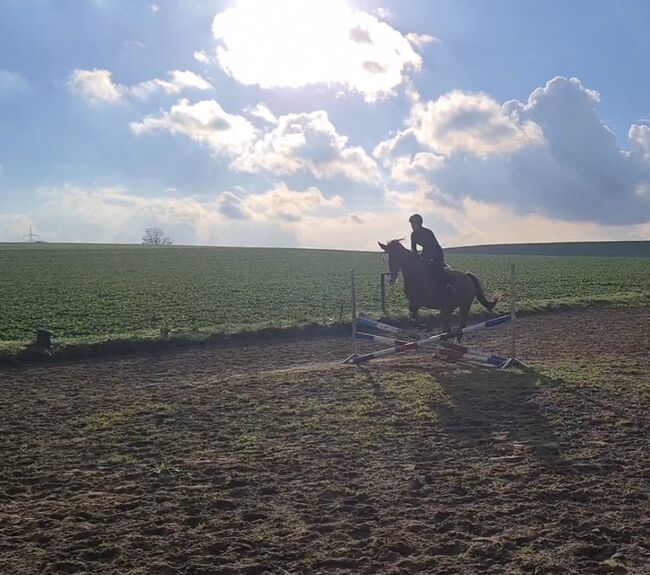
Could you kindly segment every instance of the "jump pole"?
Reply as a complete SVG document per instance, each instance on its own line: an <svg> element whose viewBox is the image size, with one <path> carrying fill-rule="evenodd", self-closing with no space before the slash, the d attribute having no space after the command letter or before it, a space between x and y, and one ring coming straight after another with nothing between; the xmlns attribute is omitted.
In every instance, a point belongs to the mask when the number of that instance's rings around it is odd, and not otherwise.
<svg viewBox="0 0 650 575"><path fill-rule="evenodd" d="M511 349L510 358L516 358L516 329L515 325L516 315L516 273L515 264L511 264L511 300L510 304L511 326Z"/></svg>
<svg viewBox="0 0 650 575"><path fill-rule="evenodd" d="M349 358L346 362L356 363L354 364L364 363L374 359L419 348L438 341L443 340L450 339L459 335L464 335L487 328L502 324L511 320L510 315L505 315L463 328L460 332L458 330L451 332L443 333L418 340L410 342L404 345L398 345L371 353Z"/></svg>
<svg viewBox="0 0 650 575"><path fill-rule="evenodd" d="M351 281L351 305L352 327L352 331L353 353L355 357L358 353L357 330L357 317L356 298L355 277L355 273L352 269L350 273Z"/></svg>
<svg viewBox="0 0 650 575"><path fill-rule="evenodd" d="M343 363L351 363L358 355L357 332L357 320L356 301L355 278L354 270L350 270L351 288L351 298L350 302L351 308L351 323L352 331L351 335L352 343L353 353L344 360Z"/></svg>
<svg viewBox="0 0 650 575"><path fill-rule="evenodd" d="M363 317L357 317L357 321L360 326L368 327L400 336L407 336L416 339L422 338L422 334L414 331L406 330L379 322L380 321L373 320Z"/></svg>
<svg viewBox="0 0 650 575"><path fill-rule="evenodd" d="M357 331L356 333L357 339L365 340L374 342L385 343L396 346L399 345L404 345L408 343L408 341L404 340L395 339L379 335L371 334L366 333Z"/></svg>
<svg viewBox="0 0 650 575"><path fill-rule="evenodd" d="M510 309L511 327L510 357L502 367L504 369L513 366L525 368L530 367L516 357L516 312L517 304L516 281L516 271L515 264L511 264L510 272Z"/></svg>

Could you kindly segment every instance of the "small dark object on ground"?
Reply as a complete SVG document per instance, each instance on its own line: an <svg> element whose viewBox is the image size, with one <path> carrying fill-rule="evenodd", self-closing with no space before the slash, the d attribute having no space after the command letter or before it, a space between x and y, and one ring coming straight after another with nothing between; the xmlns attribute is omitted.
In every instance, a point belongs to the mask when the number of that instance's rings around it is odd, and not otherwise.
<svg viewBox="0 0 650 575"><path fill-rule="evenodd" d="M52 340L53 334L48 330L43 328L39 328L36 333L36 347L45 350L50 350L52 347Z"/></svg>

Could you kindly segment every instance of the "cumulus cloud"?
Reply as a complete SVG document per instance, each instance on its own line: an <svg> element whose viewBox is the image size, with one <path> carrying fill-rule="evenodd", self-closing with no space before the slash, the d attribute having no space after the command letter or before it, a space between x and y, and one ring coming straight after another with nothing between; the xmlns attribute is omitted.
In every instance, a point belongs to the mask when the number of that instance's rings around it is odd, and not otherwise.
<svg viewBox="0 0 650 575"><path fill-rule="evenodd" d="M186 100L181 100L168 111L159 116L149 116L141 122L131 123L133 133L140 134L157 130L167 130L176 134L183 134L198 142L208 145L215 155L231 158L231 168L238 171L253 173L263 172L279 176L304 172L319 178L344 177L356 182L375 183L379 182L379 173L375 162L361 147L348 145L348 138L337 132L325 111L286 115L276 118L268 108L261 104L249 111L254 116L265 120L267 125L258 130L245 117L226 113L216 100L206 100L191 104Z"/></svg>
<svg viewBox="0 0 650 575"><path fill-rule="evenodd" d="M124 86L120 86L112 81L112 73L108 70L103 69L83 70L76 69L70 74L69 83L70 89L85 100L96 103L116 103L120 101L127 90Z"/></svg>
<svg viewBox="0 0 650 575"><path fill-rule="evenodd" d="M348 138L339 134L329 120L328 114L321 110L309 113L289 114L279 117L275 128L267 132L253 143L251 147L233 161L232 167L238 170L250 172L266 171L279 175L308 171L318 178L331 178L337 176L343 176L358 182L377 182L379 175L374 160L360 147L347 145Z"/></svg>
<svg viewBox="0 0 650 575"><path fill-rule="evenodd" d="M226 72L242 84L249 85L257 84L263 88L288 87L292 88L314 84L336 85L362 94L368 102L390 94L403 82L405 73L410 69L420 69L421 59L405 36L375 16L365 12L352 10L344 0L317 1L313 0L279 0L272 2L261 0L240 0L236 5L215 15L212 28L217 44L217 61Z"/></svg>
<svg viewBox="0 0 650 575"><path fill-rule="evenodd" d="M239 196L229 191L226 191L219 194L217 201L219 211L225 216L230 219L239 220L248 220L255 219L255 214L250 211L243 199Z"/></svg>
<svg viewBox="0 0 650 575"><path fill-rule="evenodd" d="M406 36L407 40L416 47L420 48L425 45L434 43L438 41L434 36L428 34L424 34L408 33Z"/></svg>
<svg viewBox="0 0 650 575"><path fill-rule="evenodd" d="M151 95L156 92L161 91L170 94L176 94L189 89L204 91L212 89L211 84L194 72L175 70L168 72L169 79L165 80L159 79L154 79L130 86L115 83L112 78L112 73L108 70L102 69L84 70L76 69L71 72L68 83L71 91L85 100L94 103L117 104L128 96L143 98Z"/></svg>
<svg viewBox="0 0 650 575"><path fill-rule="evenodd" d="M156 79L140 83L130 88L129 92L137 97L146 97L157 91L163 91L169 94L176 94L189 89L203 91L212 89L211 84L199 75L189 71L183 71L176 70L168 72L169 80Z"/></svg>
<svg viewBox="0 0 650 575"><path fill-rule="evenodd" d="M265 121L270 124L277 124L278 120L276 116L272 113L266 105L262 103L258 103L254 108L247 110L249 114L253 116L261 119Z"/></svg>
<svg viewBox="0 0 650 575"><path fill-rule="evenodd" d="M540 217L614 225L636 224L650 221L650 202L644 191L650 182L649 133L647 126L632 125L624 149L619 146L615 136L598 115L599 94L583 86L579 80L557 77L533 91L526 102L510 101L500 105L488 96L453 92L433 102L415 102L405 130L376 147L374 152L396 181L409 181L447 205L461 206L468 199L484 204L506 206L516 214L536 214ZM416 154L429 151L439 157L432 165L435 169L422 170L416 161Z"/></svg>
<svg viewBox="0 0 650 575"><path fill-rule="evenodd" d="M194 59L202 63L206 64L210 63L210 59L207 54L203 51L195 51L193 55Z"/></svg>
<svg viewBox="0 0 650 575"><path fill-rule="evenodd" d="M428 152L419 152L411 156L399 156L391 168L391 178L397 182L418 184L424 187L432 173L443 168L444 164L444 157Z"/></svg>
<svg viewBox="0 0 650 575"><path fill-rule="evenodd" d="M630 140L632 152L637 156L645 161L650 162L650 127L643 125L638 125L635 124L631 126L628 135Z"/></svg>
<svg viewBox="0 0 650 575"><path fill-rule="evenodd" d="M266 219L278 219L287 222L296 222L303 219L304 215L330 209L343 207L343 199L339 196L325 197L317 187L310 187L303 191L292 190L283 183L270 190L261 194L251 194L245 199L245 204L252 212L256 212Z"/></svg>
<svg viewBox="0 0 650 575"><path fill-rule="evenodd" d="M181 99L168 111L159 116L148 116L141 122L135 122L130 125L132 131L136 134L142 134L158 130L166 130L174 134L182 134L198 142L209 146L214 153L232 156L245 152L254 140L256 132L254 126L242 116L229 114L214 100L205 100L192 104L186 99Z"/></svg>
<svg viewBox="0 0 650 575"><path fill-rule="evenodd" d="M507 153L543 141L542 130L531 120L521 120L506 113L497 102L485 94L468 94L457 90L439 97L436 101L414 104L408 123L412 126L414 136L424 145L433 150L447 155L459 152L467 152L481 156Z"/></svg>

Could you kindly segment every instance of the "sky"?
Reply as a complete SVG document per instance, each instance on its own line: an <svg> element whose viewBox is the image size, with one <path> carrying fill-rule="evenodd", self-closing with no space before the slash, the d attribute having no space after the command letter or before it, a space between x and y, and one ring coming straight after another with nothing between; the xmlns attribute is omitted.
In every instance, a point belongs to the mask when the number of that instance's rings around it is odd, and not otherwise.
<svg viewBox="0 0 650 575"><path fill-rule="evenodd" d="M377 242L409 235L408 216L419 212L444 247L494 243L650 239L650 77L645 56L650 52L650 4L645 0L494 0L4 0L0 0L0 241L20 241L31 226L43 241L139 243L146 228L159 226L176 244L328 248L361 250L376 249Z"/></svg>

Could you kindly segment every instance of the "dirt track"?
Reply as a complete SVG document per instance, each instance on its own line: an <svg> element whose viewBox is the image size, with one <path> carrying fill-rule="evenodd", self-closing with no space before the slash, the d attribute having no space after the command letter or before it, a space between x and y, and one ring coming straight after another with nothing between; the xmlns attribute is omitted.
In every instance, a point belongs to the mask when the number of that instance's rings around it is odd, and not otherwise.
<svg viewBox="0 0 650 575"><path fill-rule="evenodd" d="M222 574L303 573L650 573L650 308L594 310L532 317L519 321L519 355L541 371L523 374L451 367L423 354L382 361L365 368L339 365L350 344L341 339L214 350L0 371L0 573ZM492 351L507 351L507 332L495 330L471 338Z"/></svg>

